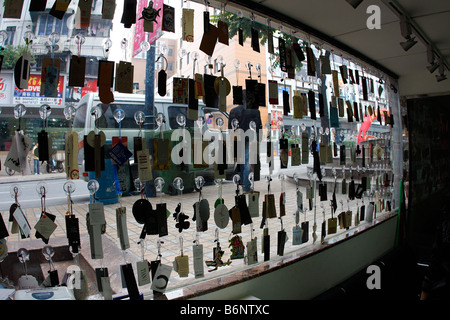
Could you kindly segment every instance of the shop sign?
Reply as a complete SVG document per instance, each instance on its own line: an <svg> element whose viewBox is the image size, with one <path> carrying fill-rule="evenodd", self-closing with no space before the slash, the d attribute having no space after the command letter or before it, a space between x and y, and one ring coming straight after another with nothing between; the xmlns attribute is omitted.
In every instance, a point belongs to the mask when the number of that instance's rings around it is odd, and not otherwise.
<svg viewBox="0 0 450 320"><path fill-rule="evenodd" d="M41 75L30 75L28 83L28 89L18 89L15 85L14 90L14 99L13 103L17 104L21 103L27 106L39 106L43 104L47 104L55 106L63 106L63 89L64 77L60 75L57 90L57 97L45 97L40 94L41 86Z"/></svg>

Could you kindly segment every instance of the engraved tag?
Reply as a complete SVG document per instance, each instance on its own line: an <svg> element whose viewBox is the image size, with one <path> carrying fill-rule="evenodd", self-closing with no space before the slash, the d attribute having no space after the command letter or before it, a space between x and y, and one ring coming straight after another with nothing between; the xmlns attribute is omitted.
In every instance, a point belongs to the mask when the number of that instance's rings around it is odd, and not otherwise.
<svg viewBox="0 0 450 320"><path fill-rule="evenodd" d="M161 264L160 263L153 277L153 279L151 287L152 290L163 293L165 292L167 287L171 272L172 272L172 267L167 265Z"/></svg>
<svg viewBox="0 0 450 320"><path fill-rule="evenodd" d="M13 214L14 218L18 225L20 229L22 234L25 238L29 238L31 230L31 228L27 219L22 210L20 206L17 206Z"/></svg>
<svg viewBox="0 0 450 320"><path fill-rule="evenodd" d="M138 160L138 176L140 180L144 182L147 181L152 180L152 174L150 160L149 154L149 150L148 149L144 149L137 152Z"/></svg>
<svg viewBox="0 0 450 320"><path fill-rule="evenodd" d="M117 231L117 235L119 239L121 250L125 250L129 248L130 246L129 242L127 226L126 211L126 207L121 207L116 209L116 219Z"/></svg>
<svg viewBox="0 0 450 320"><path fill-rule="evenodd" d="M203 245L201 244L197 244L193 246L193 260L194 274L196 279L204 277L204 273L203 252Z"/></svg>
<svg viewBox="0 0 450 320"><path fill-rule="evenodd" d="M115 90L122 93L133 93L133 85L134 67L130 62L120 61L116 66L115 86Z"/></svg>
<svg viewBox="0 0 450 320"><path fill-rule="evenodd" d="M265 197L266 206L266 210L265 214L266 218L275 218L276 216L276 211L274 195L272 194L266 194Z"/></svg>
<svg viewBox="0 0 450 320"><path fill-rule="evenodd" d="M183 8L182 11L182 37L183 41L192 42L194 41L194 9Z"/></svg>
<svg viewBox="0 0 450 320"><path fill-rule="evenodd" d="M299 225L293 227L293 239L292 244L294 245L298 245L302 244L302 229Z"/></svg>
<svg viewBox="0 0 450 320"><path fill-rule="evenodd" d="M337 232L337 218L329 218L327 222L328 230L327 228L327 233L329 234L333 234Z"/></svg>
<svg viewBox="0 0 450 320"><path fill-rule="evenodd" d="M247 243L247 262L249 266L258 262L257 247L257 238L255 237Z"/></svg>
<svg viewBox="0 0 450 320"><path fill-rule="evenodd" d="M104 204L100 202L96 202L98 203L93 203L89 204L88 209L89 207L89 217L90 225L102 225L106 223L105 219L104 208Z"/></svg>
<svg viewBox="0 0 450 320"><path fill-rule="evenodd" d="M48 240L51 235L55 230L57 226L54 222L54 221L56 217L55 216L48 213L43 212L39 220L35 225L34 228L37 232L36 234L36 238L43 238L42 240L46 243L48 243Z"/></svg>
<svg viewBox="0 0 450 320"><path fill-rule="evenodd" d="M145 285L150 283L150 278L149 265L147 260L142 260L144 261L140 261L136 262L136 266L138 278L138 285L141 286Z"/></svg>
<svg viewBox="0 0 450 320"><path fill-rule="evenodd" d="M180 277L187 277L189 273L189 266L188 257L187 255L183 255L181 256L177 256L175 259L176 264L177 268L176 270L178 273Z"/></svg>

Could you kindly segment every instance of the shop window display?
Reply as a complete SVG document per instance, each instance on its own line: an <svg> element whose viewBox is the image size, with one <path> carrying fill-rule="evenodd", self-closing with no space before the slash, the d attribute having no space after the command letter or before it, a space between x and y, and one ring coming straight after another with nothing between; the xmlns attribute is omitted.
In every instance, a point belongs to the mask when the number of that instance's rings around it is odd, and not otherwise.
<svg viewBox="0 0 450 320"><path fill-rule="evenodd" d="M253 15L245 19L242 12L230 13L193 3L175 8L162 1L140 1L135 9L126 0L115 18L110 9L113 1L86 1L89 10L62 3L30 14L28 0L22 9L22 19L34 27L19 40L7 17L2 21L1 45L25 46L13 67L1 70L2 83L15 89L3 92L0 120L2 150L1 169L26 177L34 171L27 157L37 157L40 163L52 163L63 156L64 173L59 173L60 191L53 191L45 180L36 184L36 195L42 205L32 209L20 204L31 195L20 191L25 185L12 184L10 207L2 211L0 264L23 267L21 274L9 274L2 268L2 286L19 299L27 299L22 290L43 288L66 299L141 299L156 298L171 290L271 261L311 246L333 243L334 236L355 234L361 225L371 225L398 207L393 140L394 120L398 102L390 90L391 80L380 72L337 54L312 41L295 37L295 33L256 22ZM155 84L151 93L139 94L133 91L133 84L141 74L139 59L133 59L145 49L145 59L158 58L157 70L150 74ZM159 58L151 54L157 39L172 35L181 39L178 53L159 49ZM249 54L238 59L216 54L217 48L243 47ZM98 71L87 74L74 63L90 56L98 60ZM46 205L51 192L58 192L65 204ZM163 75L171 55L175 57L174 76ZM73 193L84 187L85 200L76 200ZM14 7L9 0L5 9L12 16ZM32 266L48 262L43 272ZM75 78L85 85L68 86ZM121 25L121 32L113 36L114 26ZM80 21L71 18L79 9ZM244 106L238 114L232 110L239 105ZM41 79L36 84L31 82L34 75ZM176 24L178 15L182 18L182 26ZM79 91L79 97L65 93ZM43 54L42 43L46 43L47 52Z"/></svg>

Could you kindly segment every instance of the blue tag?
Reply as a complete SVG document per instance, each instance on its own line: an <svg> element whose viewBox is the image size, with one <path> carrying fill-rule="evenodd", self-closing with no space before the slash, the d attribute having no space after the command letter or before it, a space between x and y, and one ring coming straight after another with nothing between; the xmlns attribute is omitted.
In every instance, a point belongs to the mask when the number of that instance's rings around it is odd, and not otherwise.
<svg viewBox="0 0 450 320"><path fill-rule="evenodd" d="M114 164L119 165L119 166L125 163L132 155L132 153L121 143L119 142L113 146L109 152L109 153Z"/></svg>

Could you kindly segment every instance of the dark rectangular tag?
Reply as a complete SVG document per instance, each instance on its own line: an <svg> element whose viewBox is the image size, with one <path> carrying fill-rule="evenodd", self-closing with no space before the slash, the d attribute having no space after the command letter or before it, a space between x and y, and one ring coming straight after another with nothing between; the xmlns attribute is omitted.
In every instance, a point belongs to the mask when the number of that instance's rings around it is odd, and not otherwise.
<svg viewBox="0 0 450 320"><path fill-rule="evenodd" d="M167 214L166 203L158 203L156 206L156 216L158 228L158 233L160 237L168 235L167 216Z"/></svg>
<svg viewBox="0 0 450 320"><path fill-rule="evenodd" d="M160 70L158 73L158 94L161 96L165 96L167 92L166 93L167 89L166 87L167 85L167 74L164 70Z"/></svg>
<svg viewBox="0 0 450 320"><path fill-rule="evenodd" d="M229 36L228 31L229 33L229 28L228 24L221 20L220 19L217 23L218 33L218 42L227 45L229 45Z"/></svg>
<svg viewBox="0 0 450 320"><path fill-rule="evenodd" d="M232 87L233 93L233 104L238 105L243 105L243 95L242 86L234 86Z"/></svg>
<svg viewBox="0 0 450 320"><path fill-rule="evenodd" d="M308 100L309 106L310 116L312 120L316 120L316 106L315 95L314 91L310 90L309 89L308 96Z"/></svg>
<svg viewBox="0 0 450 320"><path fill-rule="evenodd" d="M257 102L258 106L262 107L266 107L266 85L263 83L257 83L256 88L256 92Z"/></svg>
<svg viewBox="0 0 450 320"><path fill-rule="evenodd" d="M188 79L188 111L187 118L194 121L198 120L198 99L196 99L195 88L195 80L193 79Z"/></svg>
<svg viewBox="0 0 450 320"><path fill-rule="evenodd" d="M129 263L127 264L119 266L121 267L121 271L125 281L126 287L127 288L130 300L139 300L140 298L139 290L137 284L133 270L132 265Z"/></svg>
<svg viewBox="0 0 450 320"><path fill-rule="evenodd" d="M162 29L163 31L174 32L175 32L175 11L174 7L168 6L170 5L163 4L163 10Z"/></svg>
<svg viewBox="0 0 450 320"><path fill-rule="evenodd" d="M238 30L238 39L239 45L243 46L244 42L243 37L243 30L244 29L240 28Z"/></svg>
<svg viewBox="0 0 450 320"><path fill-rule="evenodd" d="M207 55L212 57L217 41L219 32L217 27L209 23L208 26L209 30L203 34L199 49Z"/></svg>
<svg viewBox="0 0 450 320"><path fill-rule="evenodd" d="M70 62L69 79L68 85L70 86L77 87L84 87L85 83L86 58L73 55L71 58Z"/></svg>
<svg viewBox="0 0 450 320"><path fill-rule="evenodd" d="M204 74L204 95L203 100L206 106L210 108L218 108L218 96L214 88L214 84L217 77L212 75Z"/></svg>
<svg viewBox="0 0 450 320"><path fill-rule="evenodd" d="M69 246L71 246L72 250L73 253L77 253L79 252L80 242L79 223L78 218L77 218L73 215L66 215L65 218L66 225L67 239L68 237Z"/></svg>
<svg viewBox="0 0 450 320"><path fill-rule="evenodd" d="M246 196L243 194L236 197L236 201L240 211L240 216L241 224L243 225L247 225L252 223L252 220L250 214L249 209L246 202Z"/></svg>
<svg viewBox="0 0 450 320"><path fill-rule="evenodd" d="M203 14L203 29L204 33L208 33L210 29L209 30L210 22L210 16L209 11L204 11Z"/></svg>
<svg viewBox="0 0 450 320"><path fill-rule="evenodd" d="M257 29L253 28L251 28L251 46L254 51L259 52L260 52L259 35L259 33Z"/></svg>
<svg viewBox="0 0 450 320"><path fill-rule="evenodd" d="M299 44L295 42L296 43L293 43L292 47L297 57L300 62L305 60L305 57L303 52L302 49Z"/></svg>
<svg viewBox="0 0 450 320"><path fill-rule="evenodd" d="M285 90L283 90L283 114L287 116L290 112L291 111L289 97L289 92Z"/></svg>
<svg viewBox="0 0 450 320"><path fill-rule="evenodd" d="M340 148L340 165L345 165L346 163L346 149L345 145L341 145Z"/></svg>
<svg viewBox="0 0 450 320"><path fill-rule="evenodd" d="M49 159L49 151L48 153L49 148L48 139L48 135L46 131L42 130L42 131L38 133L38 141L39 147L38 145L39 157L39 161L48 161Z"/></svg>
<svg viewBox="0 0 450 320"><path fill-rule="evenodd" d="M283 256L284 255L284 251L286 240L286 232L283 230L282 230L278 232L277 253L279 256Z"/></svg>
<svg viewBox="0 0 450 320"><path fill-rule="evenodd" d="M143 138L141 137L135 137L133 138L134 146L134 157L136 163L138 159L137 152L143 150Z"/></svg>
<svg viewBox="0 0 450 320"><path fill-rule="evenodd" d="M249 109L258 109L258 103L257 88L258 84L257 80L247 79L246 80L246 108Z"/></svg>
<svg viewBox="0 0 450 320"><path fill-rule="evenodd" d="M353 102L353 112L355 119L355 121L360 121L359 118L358 104L357 102Z"/></svg>
<svg viewBox="0 0 450 320"><path fill-rule="evenodd" d="M302 233L302 243L305 243L309 241L309 221L306 221L301 223Z"/></svg>
<svg viewBox="0 0 450 320"><path fill-rule="evenodd" d="M46 9L47 0L31 0L30 4L29 9L30 12L39 11L45 11Z"/></svg>
<svg viewBox="0 0 450 320"><path fill-rule="evenodd" d="M324 98L323 94L319 93L318 95L319 99L319 113L320 117L324 117L325 115L325 107Z"/></svg>

